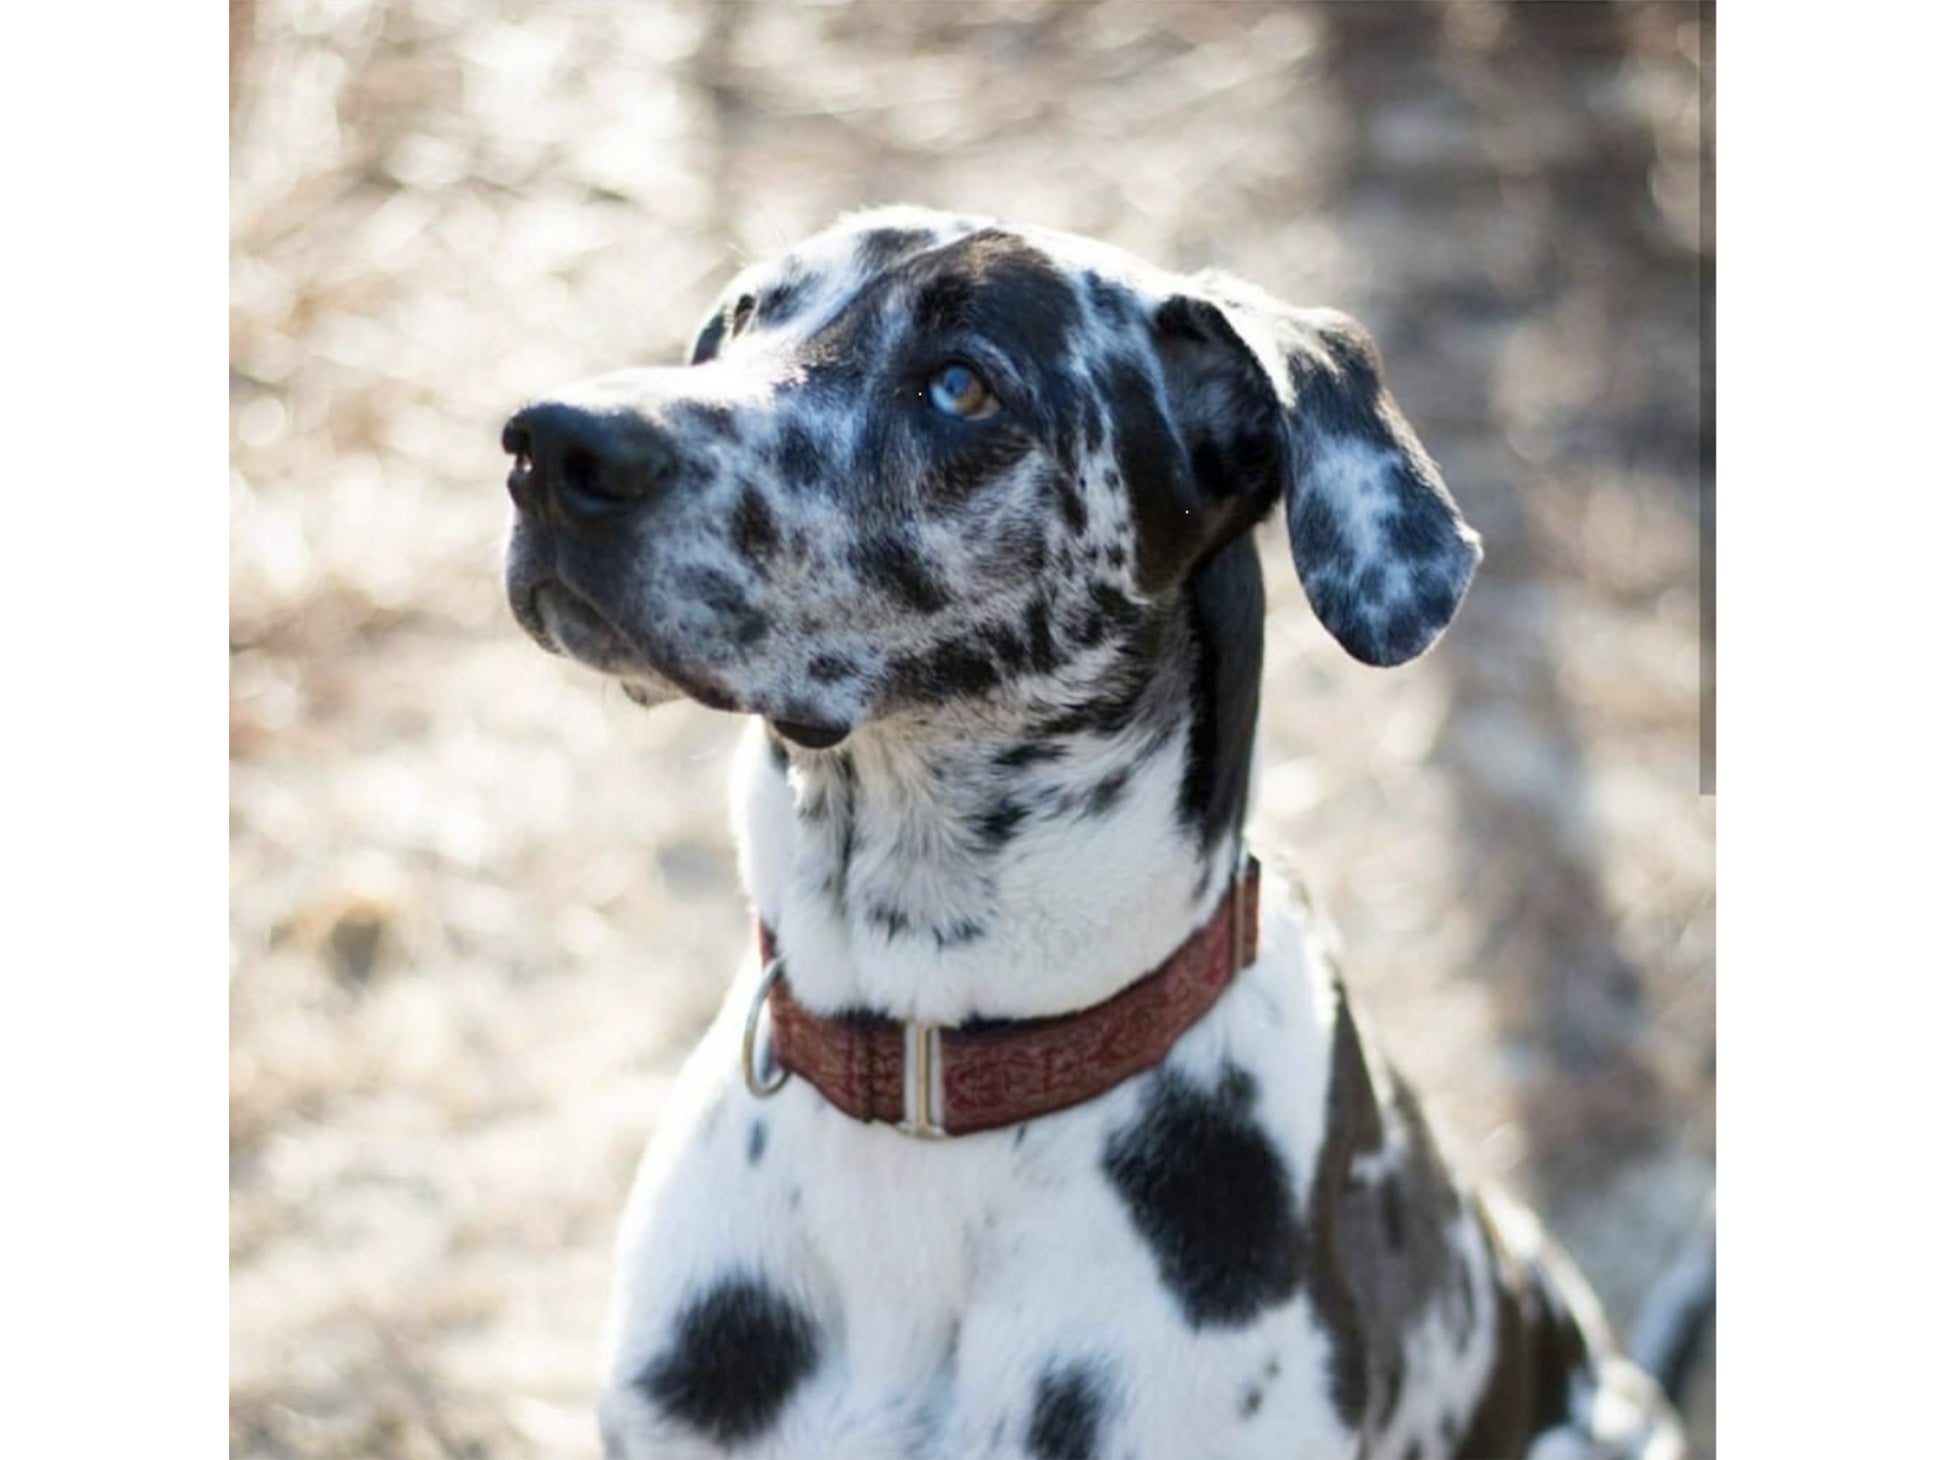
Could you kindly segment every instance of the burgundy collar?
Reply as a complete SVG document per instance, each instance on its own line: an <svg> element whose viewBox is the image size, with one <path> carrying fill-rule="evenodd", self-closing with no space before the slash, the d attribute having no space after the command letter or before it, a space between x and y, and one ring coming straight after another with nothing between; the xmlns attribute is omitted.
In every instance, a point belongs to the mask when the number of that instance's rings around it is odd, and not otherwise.
<svg viewBox="0 0 1946 1460"><path fill-rule="evenodd" d="M773 1094L794 1073L809 1081L832 1104L859 1121L890 1123L910 1135L931 1138L963 1135L1025 1121L1085 1102L1160 1062L1256 955L1260 868L1249 856L1211 917L1160 966L1100 1004L1063 1015L955 1027L869 1015L823 1017L803 1009L789 985L771 928L758 923L764 975L746 1018L743 1057L746 1082L759 1095ZM760 1078L755 1052L757 1027L766 1007L772 1020L771 1053L778 1072Z"/></svg>

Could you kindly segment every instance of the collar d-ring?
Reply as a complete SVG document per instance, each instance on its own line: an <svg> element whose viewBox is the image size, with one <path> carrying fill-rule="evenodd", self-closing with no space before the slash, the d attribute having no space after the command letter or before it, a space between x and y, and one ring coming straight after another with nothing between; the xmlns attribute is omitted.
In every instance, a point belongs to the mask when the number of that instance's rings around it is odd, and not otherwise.
<svg viewBox="0 0 1946 1460"><path fill-rule="evenodd" d="M758 1029L768 1005L770 992L783 971L782 958L772 958L765 967L749 1006L744 1023L741 1051L742 1072L747 1088L759 1098L767 1098L777 1093L789 1080L791 1072L772 1056L773 1074L767 1081L758 1072L756 1054Z"/></svg>

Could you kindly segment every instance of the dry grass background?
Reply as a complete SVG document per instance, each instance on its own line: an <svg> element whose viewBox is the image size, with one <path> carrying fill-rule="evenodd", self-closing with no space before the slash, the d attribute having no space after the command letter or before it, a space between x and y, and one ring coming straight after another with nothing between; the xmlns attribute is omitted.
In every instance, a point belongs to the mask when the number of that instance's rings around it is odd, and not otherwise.
<svg viewBox="0 0 1946 1460"><path fill-rule="evenodd" d="M1531 1196L1623 1316L1714 1185L1714 811L1698 793L1698 456L1712 429L1701 376L1699 73L1710 18L1690 5L646 4L300 3L232 4L232 1452L247 1457L593 1456L592 1376L613 1219L677 1058L703 1026L746 933L722 811L731 720L688 706L648 714L521 639L499 600L500 418L528 391L629 360L672 359L728 272L855 205L903 198L1071 227L1186 267L1220 264L1300 301L1345 306L1375 329L1401 399L1489 547L1481 579L1445 645L1418 666L1382 675L1349 662L1312 623L1275 536L1258 842L1304 875L1342 927L1355 997L1471 1164ZM1709 1372L1689 1395L1699 1451L1714 1451Z"/></svg>

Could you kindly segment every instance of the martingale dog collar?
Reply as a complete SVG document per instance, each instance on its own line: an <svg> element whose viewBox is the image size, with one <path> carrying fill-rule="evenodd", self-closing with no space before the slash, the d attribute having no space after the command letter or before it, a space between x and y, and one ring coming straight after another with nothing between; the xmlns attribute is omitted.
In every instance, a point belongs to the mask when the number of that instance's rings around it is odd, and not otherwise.
<svg viewBox="0 0 1946 1460"><path fill-rule="evenodd" d="M1003 1127L1081 1104L1160 1062L1183 1034L1211 1008L1239 971L1256 961L1260 865L1246 854L1229 890L1210 918L1158 967L1104 1002L1067 1014L959 1027L873 1016L818 1016L799 1004L790 986L772 929L759 922L758 935L764 971L744 1023L743 1070L747 1086L758 1096L774 1095L793 1074L803 1077L833 1105L858 1121L886 1123L913 1137L939 1139ZM758 1029L768 1011L772 1070L761 1073L757 1056Z"/></svg>

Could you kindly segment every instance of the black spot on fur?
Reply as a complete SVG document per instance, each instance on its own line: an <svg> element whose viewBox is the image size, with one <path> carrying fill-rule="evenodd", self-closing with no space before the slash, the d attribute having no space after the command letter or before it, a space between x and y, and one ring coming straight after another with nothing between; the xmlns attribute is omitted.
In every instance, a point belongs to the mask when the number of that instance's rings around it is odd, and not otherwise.
<svg viewBox="0 0 1946 1460"><path fill-rule="evenodd" d="M1166 1066L1147 1078L1141 1115L1111 1137L1103 1157L1104 1169L1157 1260L1163 1280L1192 1327L1238 1328L1296 1295L1308 1251L1289 1171L1254 1115L1255 1085L1248 1075L1230 1065L1214 1091L1202 1089Z"/></svg>
<svg viewBox="0 0 1946 1460"><path fill-rule="evenodd" d="M922 556L909 534L879 531L852 543L849 554L852 566L865 580L889 593L899 605L914 612L928 615L940 612L950 601L939 584L936 574Z"/></svg>
<svg viewBox="0 0 1946 1460"><path fill-rule="evenodd" d="M807 671L813 679L820 683L834 683L856 678L861 672L856 662L847 656L829 652L821 652L812 656L807 666Z"/></svg>
<svg viewBox="0 0 1946 1460"><path fill-rule="evenodd" d="M1055 263L1021 238L989 228L943 247L914 262L915 290L913 312L916 326L928 335L948 335L958 332L990 339L1007 348L1009 358L1052 363L1063 357L1068 339L1079 324L1079 309L1070 279Z"/></svg>
<svg viewBox="0 0 1946 1460"><path fill-rule="evenodd" d="M904 256L929 246L936 236L929 231L920 229L883 228L870 231L860 236L855 245L856 258L868 271L881 269L897 261Z"/></svg>
<svg viewBox="0 0 1946 1460"><path fill-rule="evenodd" d="M679 423L687 425L692 423L709 434L721 438L726 438L735 434L736 424L734 413L727 407L711 402L686 402L673 413Z"/></svg>
<svg viewBox="0 0 1946 1460"><path fill-rule="evenodd" d="M1066 524L1072 534L1079 536L1086 531L1089 520L1086 502L1079 484L1069 478L1059 478L1056 484L1056 499Z"/></svg>
<svg viewBox="0 0 1946 1460"><path fill-rule="evenodd" d="M1398 558L1413 563L1439 562L1451 548L1452 524L1449 511L1435 498L1423 493L1402 490L1395 495L1392 512L1383 519L1381 525L1389 549Z"/></svg>
<svg viewBox="0 0 1946 1460"><path fill-rule="evenodd" d="M866 908L865 916L868 923L884 932L888 938L895 939L903 936L910 928L910 920L904 912L888 905L874 903Z"/></svg>
<svg viewBox="0 0 1946 1460"><path fill-rule="evenodd" d="M900 693L923 700L940 701L989 692L1001 682L1000 668L976 639L952 639L920 654L898 656L889 665L889 681Z"/></svg>
<svg viewBox="0 0 1946 1460"><path fill-rule="evenodd" d="M801 489L810 487L819 480L823 469L821 453L814 437L800 424L788 423L782 428L776 447L776 465L781 476L791 486Z"/></svg>
<svg viewBox="0 0 1946 1460"><path fill-rule="evenodd" d="M1106 815L1119 805L1127 791L1131 774L1129 769L1124 768L1108 775L1088 790L1085 803L1085 813L1093 818Z"/></svg>
<svg viewBox="0 0 1946 1460"><path fill-rule="evenodd" d="M676 1319L674 1336L668 1348L648 1365L636 1383L640 1392L660 1410L722 1446L734 1446L762 1434L773 1425L796 1388L815 1370L819 1359L818 1333L808 1314L775 1289L748 1275L737 1275L721 1281L685 1305Z"/></svg>
<svg viewBox="0 0 1946 1460"><path fill-rule="evenodd" d="M757 318L767 325L779 325L789 322L800 310L808 295L808 280L800 274L787 278L758 297L756 308Z"/></svg>
<svg viewBox="0 0 1946 1460"><path fill-rule="evenodd" d="M1018 832L1028 813L1028 809L1023 803L1009 799L988 810L975 820L975 826L984 847L990 851L997 851L1005 847Z"/></svg>
<svg viewBox="0 0 1946 1460"><path fill-rule="evenodd" d="M1270 1388L1282 1374L1282 1364L1274 1353L1267 1361L1256 1379L1247 1384L1241 1398L1240 1413L1242 1418L1251 1418L1257 1413Z"/></svg>
<svg viewBox="0 0 1946 1460"><path fill-rule="evenodd" d="M938 950L943 952L979 941L987 935L987 928L977 920L969 918L960 918L942 927L934 927L933 934Z"/></svg>
<svg viewBox="0 0 1946 1460"><path fill-rule="evenodd" d="M1107 1390L1106 1378L1098 1364L1072 1363L1044 1370L1037 1382L1027 1442L1029 1453L1037 1460L1093 1460L1098 1453Z"/></svg>
<svg viewBox="0 0 1946 1460"><path fill-rule="evenodd" d="M749 605L742 589L734 579L712 567L694 566L683 570L678 581L685 594L693 600L726 617L740 617L749 611Z"/></svg>
<svg viewBox="0 0 1946 1460"><path fill-rule="evenodd" d="M1050 672L1060 663L1060 654L1052 631L1049 606L1044 599L1036 599L1029 607L1024 622L1028 653L1028 662L1040 672Z"/></svg>
<svg viewBox="0 0 1946 1460"><path fill-rule="evenodd" d="M1011 747L994 758L996 767L1011 769L1020 769L1052 762L1063 758L1067 753L1066 747L1056 742L1041 740L1024 741Z"/></svg>
<svg viewBox="0 0 1946 1460"><path fill-rule="evenodd" d="M691 352L690 365L699 365L715 358L728 328L727 316L719 312L710 319L699 332Z"/></svg>
<svg viewBox="0 0 1946 1460"><path fill-rule="evenodd" d="M747 1144L747 1163L754 1167L760 1163L764 1154L767 1138L766 1123L761 1119L755 1119L750 1125Z"/></svg>
<svg viewBox="0 0 1946 1460"><path fill-rule="evenodd" d="M779 536L774 515L762 496L755 488L746 486L742 492L732 516L731 530L733 544L741 555L754 566L760 569L768 565L779 547Z"/></svg>
<svg viewBox="0 0 1946 1460"><path fill-rule="evenodd" d="M971 500L981 487L1004 476L1032 450L1033 440L1019 429L1010 429L1001 421L958 422L943 417L929 405L915 404L928 428L925 438L929 462L921 482L921 492L931 502L949 506Z"/></svg>
<svg viewBox="0 0 1946 1460"><path fill-rule="evenodd" d="M1349 575L1353 561L1350 546L1337 515L1317 497L1301 499L1291 516L1289 527L1294 554L1301 565L1339 577Z"/></svg>
<svg viewBox="0 0 1946 1460"><path fill-rule="evenodd" d="M1041 735L1056 736L1079 734L1114 737L1129 729L1142 713L1161 666L1159 620L1146 624L1140 624L1129 639L1123 654L1105 676L1091 699L1036 725Z"/></svg>

